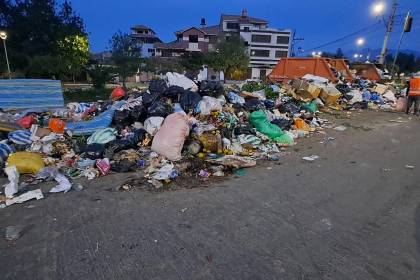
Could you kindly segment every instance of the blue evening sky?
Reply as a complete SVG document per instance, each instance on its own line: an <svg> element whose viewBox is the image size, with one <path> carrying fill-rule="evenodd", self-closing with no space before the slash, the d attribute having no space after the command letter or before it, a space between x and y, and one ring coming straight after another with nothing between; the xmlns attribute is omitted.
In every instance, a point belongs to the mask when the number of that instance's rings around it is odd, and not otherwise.
<svg viewBox="0 0 420 280"><path fill-rule="evenodd" d="M271 27L292 29L297 31L297 35L306 39L297 45L306 51L367 27L373 26L360 34L320 49L324 51L335 51L339 46L345 50L356 50L355 42L358 37L364 37L366 41L365 47L376 49L382 46L385 27L383 23L374 25L379 19L371 15L370 6L377 0L155 0L121 0L117 1L91 0L73 0L72 3L74 8L84 19L90 40L91 50L95 52L105 50L108 46L108 42L113 33L119 30L123 32L130 32L130 26L137 24L144 24L155 30L160 38L165 42L174 40L174 31L192 26L198 26L202 17L206 18L208 25L218 24L221 13L230 14L239 14L243 8L247 9L249 15L268 20ZM399 39L403 21L403 14L410 10L413 14L414 20L413 30L405 38L402 48L420 51L420 0L399 0L399 6L397 23L390 42L390 48L395 48ZM387 8L386 15L390 13L391 0L387 0Z"/></svg>

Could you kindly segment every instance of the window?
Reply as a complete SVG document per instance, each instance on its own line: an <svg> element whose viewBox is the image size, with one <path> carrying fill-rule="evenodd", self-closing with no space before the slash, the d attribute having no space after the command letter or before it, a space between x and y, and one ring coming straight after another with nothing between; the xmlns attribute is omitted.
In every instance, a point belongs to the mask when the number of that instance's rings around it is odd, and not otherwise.
<svg viewBox="0 0 420 280"><path fill-rule="evenodd" d="M148 51L148 53L153 53L154 51L154 49L149 48Z"/></svg>
<svg viewBox="0 0 420 280"><path fill-rule="evenodd" d="M288 51L284 51L278 50L275 52L275 56L276 58L287 57L288 53Z"/></svg>
<svg viewBox="0 0 420 280"><path fill-rule="evenodd" d="M287 36L277 36L277 44L289 44L289 37Z"/></svg>
<svg viewBox="0 0 420 280"><path fill-rule="evenodd" d="M171 51L169 50L162 50L162 55L160 56L165 57L172 57L173 56Z"/></svg>
<svg viewBox="0 0 420 280"><path fill-rule="evenodd" d="M269 57L270 53L270 51L268 50L255 49L251 50L251 56L260 57Z"/></svg>
<svg viewBox="0 0 420 280"><path fill-rule="evenodd" d="M189 42L192 43L198 43L198 35L189 35Z"/></svg>
<svg viewBox="0 0 420 280"><path fill-rule="evenodd" d="M271 41L271 35L252 35L252 42L265 43L270 43Z"/></svg>
<svg viewBox="0 0 420 280"><path fill-rule="evenodd" d="M235 22L227 22L226 27L228 29L239 29L239 24Z"/></svg>
<svg viewBox="0 0 420 280"><path fill-rule="evenodd" d="M244 27L244 32L249 32L250 31L249 27Z"/></svg>
<svg viewBox="0 0 420 280"><path fill-rule="evenodd" d="M218 40L217 36L209 36L209 43L211 44L215 44L219 41Z"/></svg>

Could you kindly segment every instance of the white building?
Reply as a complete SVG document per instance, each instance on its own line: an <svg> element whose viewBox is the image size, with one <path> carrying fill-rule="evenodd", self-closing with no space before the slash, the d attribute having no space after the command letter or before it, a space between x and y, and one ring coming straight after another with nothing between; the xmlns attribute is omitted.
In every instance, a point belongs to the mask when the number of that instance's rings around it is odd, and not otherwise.
<svg viewBox="0 0 420 280"><path fill-rule="evenodd" d="M220 26L227 36L231 33L239 33L241 37L245 40L248 50L250 58L250 62L248 71L248 78L257 79L263 79L269 74L278 62L281 57L288 57L290 53L292 30L280 30L268 27L268 22L264 20L251 17L248 16L246 10L242 10L242 15L222 15L221 18Z"/></svg>

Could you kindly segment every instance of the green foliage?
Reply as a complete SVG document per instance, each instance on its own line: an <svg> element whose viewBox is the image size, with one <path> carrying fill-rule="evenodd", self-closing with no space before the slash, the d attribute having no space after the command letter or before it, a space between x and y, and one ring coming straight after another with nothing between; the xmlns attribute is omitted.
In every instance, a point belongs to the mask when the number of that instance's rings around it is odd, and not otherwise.
<svg viewBox="0 0 420 280"><path fill-rule="evenodd" d="M116 32L113 36L110 42L110 46L112 54L111 59L116 68L116 70L122 78L124 88L126 86L125 82L128 77L137 73L141 63L140 50L137 45L128 34L124 34L120 32Z"/></svg>
<svg viewBox="0 0 420 280"><path fill-rule="evenodd" d="M265 91L266 97L267 99L271 99L273 100L277 98L278 97L278 93L273 90L270 85L271 84L263 83L264 82L260 83L251 81L243 85L241 89L243 91L252 92L256 91L263 90Z"/></svg>
<svg viewBox="0 0 420 280"><path fill-rule="evenodd" d="M337 53L325 52L322 53L322 57L337 59L341 59L345 58L344 54L341 48L338 48L336 52Z"/></svg>
<svg viewBox="0 0 420 280"><path fill-rule="evenodd" d="M247 69L249 61L249 57L247 53L247 49L244 41L240 36L236 35L231 35L227 41L226 38L222 37L218 39L217 50L208 54L205 59L205 60L209 66L217 71L223 71L228 74L237 70L245 71Z"/></svg>
<svg viewBox="0 0 420 280"><path fill-rule="evenodd" d="M71 90L67 90L63 92L63 94L64 100L66 104L72 102L95 102L99 100L109 100L112 89L104 88L100 89L96 89L94 88L92 89L87 89L83 90L81 89Z"/></svg>
<svg viewBox="0 0 420 280"><path fill-rule="evenodd" d="M151 57L145 60L145 66L144 70L156 73L176 72L183 72L185 69L181 62L182 61L178 58L167 58L155 57Z"/></svg>
<svg viewBox="0 0 420 280"><path fill-rule="evenodd" d="M79 36L86 37L83 21L73 10L69 2L65 1L60 5L54 0L26 0L14 1L0 0L0 27L7 31L8 35L7 43L12 71L24 71L29 74L34 73L33 68L30 64L39 61L41 56L45 59L46 56L54 57L58 57L61 53L59 42L70 36ZM50 71L36 71L38 75L43 72L47 75L51 75ZM54 76L61 76L58 72ZM29 68L33 69L30 71L25 71ZM50 67L56 69L55 65Z"/></svg>
<svg viewBox="0 0 420 280"><path fill-rule="evenodd" d="M205 55L202 54L204 53L198 52L188 52L183 55L182 55L180 63L185 69L193 71L201 69L201 67L205 64Z"/></svg>
<svg viewBox="0 0 420 280"><path fill-rule="evenodd" d="M93 85L94 88L98 89L102 89L104 88L106 83L110 81L112 77L111 72L112 74L112 69L106 66L96 64L91 66L91 67L87 69L88 74L92 81Z"/></svg>
<svg viewBox="0 0 420 280"><path fill-rule="evenodd" d="M59 55L61 63L66 71L73 79L74 82L75 76L79 75L84 68L87 64L89 59L89 47L87 37L83 36L75 35L71 35L66 37L62 40L58 42L59 50Z"/></svg>
<svg viewBox="0 0 420 280"><path fill-rule="evenodd" d="M395 73L404 73L406 74L415 72L420 71L420 57L416 57L414 54L410 54L402 52L398 55L397 63L396 61ZM385 63L387 67L387 68L390 72L392 69L392 65L394 60L394 56L390 54L386 56Z"/></svg>
<svg viewBox="0 0 420 280"><path fill-rule="evenodd" d="M63 71L60 61L61 60L57 57L52 56L48 55L43 56L35 56L30 59L28 66L26 70L26 76L36 78L40 78L59 79L60 75Z"/></svg>

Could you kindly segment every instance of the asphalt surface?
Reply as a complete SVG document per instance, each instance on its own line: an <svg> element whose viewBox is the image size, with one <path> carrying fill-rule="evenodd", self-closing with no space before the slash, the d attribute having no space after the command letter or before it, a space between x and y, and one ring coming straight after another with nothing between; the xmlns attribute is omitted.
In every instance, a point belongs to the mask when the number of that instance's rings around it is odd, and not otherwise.
<svg viewBox="0 0 420 280"><path fill-rule="evenodd" d="M109 192L126 174L89 182L84 191L50 195L44 199L0 209L0 229L13 225L25 226L24 234L14 242L0 238L0 279L333 279L376 279L420 279L420 119L389 113L366 112L361 114L354 113L351 119L334 119L338 123L343 123L349 128L343 132L326 128L327 135L317 135L300 141L280 163L248 169L246 175L229 179L213 186L158 193L152 193L136 189L126 192ZM314 154L321 157L313 162L305 162L300 158ZM336 138L321 144L325 136Z"/></svg>

